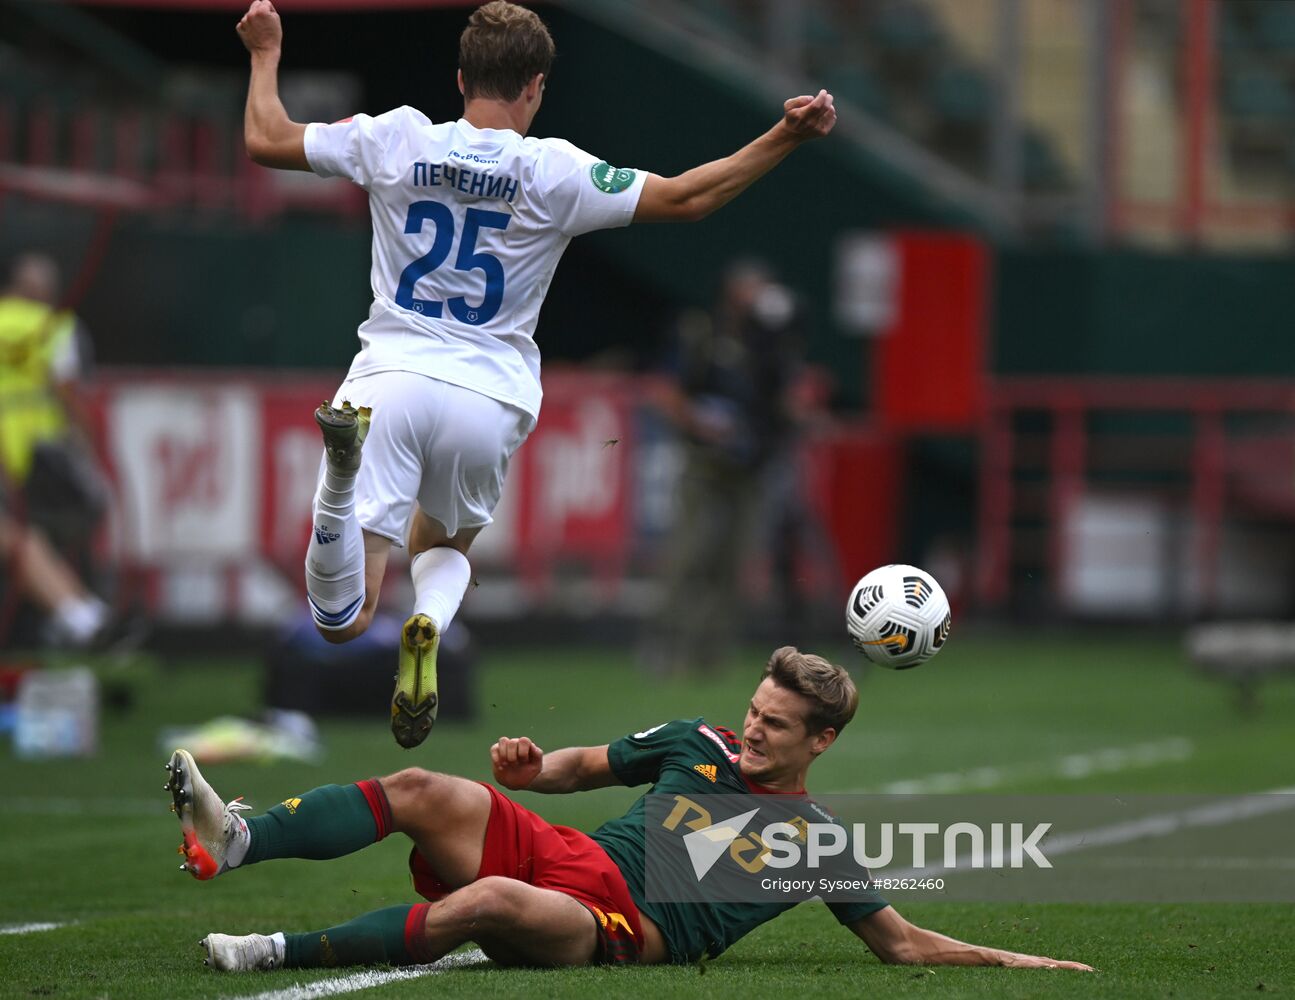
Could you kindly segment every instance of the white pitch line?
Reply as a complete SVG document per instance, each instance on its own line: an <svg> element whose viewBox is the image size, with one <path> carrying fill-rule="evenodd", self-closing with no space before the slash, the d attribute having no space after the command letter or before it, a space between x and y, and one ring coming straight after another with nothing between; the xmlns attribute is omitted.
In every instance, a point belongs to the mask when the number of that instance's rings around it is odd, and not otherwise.
<svg viewBox="0 0 1295 1000"><path fill-rule="evenodd" d="M335 979L324 979L309 983L298 983L286 988L230 998L228 1000L314 1000L318 998L335 996L376 987L389 983L439 974L449 969L475 965L488 960L486 955L477 948L470 951L448 955L431 964L404 967L383 971L360 972Z"/></svg>
<svg viewBox="0 0 1295 1000"><path fill-rule="evenodd" d="M975 767L964 771L942 772L911 779L898 780L878 787L849 789L840 794L946 794L989 790L1007 785L1036 780L1078 780L1097 774L1106 774L1188 760L1194 753L1193 741L1183 737L1172 738L1120 747L1109 747L1083 753L1069 754L1047 761L1025 761L1004 765Z"/></svg>
<svg viewBox="0 0 1295 1000"><path fill-rule="evenodd" d="M1273 814L1295 808L1295 786L1237 796L1173 812L1159 813L1073 833L1046 837L1038 844L1045 857L1051 858L1080 851L1170 836L1183 830L1224 825L1241 820ZM896 870L879 870L888 878L906 878L930 876L933 868ZM955 858L953 865L944 870L972 870L972 854L968 852Z"/></svg>
<svg viewBox="0 0 1295 1000"><path fill-rule="evenodd" d="M67 925L60 922L38 922L34 923L9 925L0 925L0 936L7 935L18 935L46 931L56 929Z"/></svg>
<svg viewBox="0 0 1295 1000"><path fill-rule="evenodd" d="M1141 870L1153 868L1179 872L1184 869L1210 871L1295 871L1295 858L1278 857L1256 858L1226 857L1170 858L1156 858L1137 856L1098 859L1092 862L1092 867L1115 869L1134 869Z"/></svg>
<svg viewBox="0 0 1295 1000"><path fill-rule="evenodd" d="M1050 856L1168 836L1187 829L1226 825L1240 820L1267 815L1295 808L1295 788L1281 788L1226 799L1174 812L1154 814L1136 819L1045 839L1042 843L1045 854Z"/></svg>

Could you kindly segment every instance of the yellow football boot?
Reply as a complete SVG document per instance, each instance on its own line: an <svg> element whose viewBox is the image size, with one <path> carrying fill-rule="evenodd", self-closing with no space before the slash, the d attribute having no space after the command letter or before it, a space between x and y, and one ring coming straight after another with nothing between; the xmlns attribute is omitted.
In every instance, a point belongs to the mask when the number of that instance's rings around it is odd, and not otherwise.
<svg viewBox="0 0 1295 1000"><path fill-rule="evenodd" d="M416 613L408 619L402 630L398 672L392 700L392 732L398 744L406 748L416 747L424 741L436 720L438 706L436 660L440 637L436 626L428 616Z"/></svg>

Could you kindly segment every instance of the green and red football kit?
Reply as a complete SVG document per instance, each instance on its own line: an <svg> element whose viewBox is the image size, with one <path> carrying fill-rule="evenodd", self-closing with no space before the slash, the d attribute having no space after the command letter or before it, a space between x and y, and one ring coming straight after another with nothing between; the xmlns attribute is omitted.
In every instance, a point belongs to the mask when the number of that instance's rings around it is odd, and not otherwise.
<svg viewBox="0 0 1295 1000"><path fill-rule="evenodd" d="M599 923L597 964L612 964L637 961L644 943L639 914L620 871L598 844L580 830L551 824L490 786L484 785L491 794L491 807L477 880L495 875L519 880L536 887L559 891L587 907ZM409 862L416 892L434 902L454 890L441 882L425 857L414 847ZM410 935L416 957L419 936Z"/></svg>
<svg viewBox="0 0 1295 1000"><path fill-rule="evenodd" d="M687 963L706 957L714 958L751 931L795 905L796 901L663 903L648 901L645 885L647 838L646 796L640 797L625 815L604 824L591 836L617 864L636 906L660 928L674 963ZM609 746L608 757L612 772L628 786L653 783L649 793L694 796L713 794L776 794L746 779L739 769L740 739L731 731L698 719L674 721L615 741ZM850 923L889 905L879 895L869 893L866 901L826 904L840 923ZM830 818L822 809L815 809L815 820Z"/></svg>
<svg viewBox="0 0 1295 1000"><path fill-rule="evenodd" d="M637 962L644 947L640 913L647 915L659 928L675 964L716 957L749 932L795 905L796 901L659 903L645 893L647 796L640 797L623 816L605 823L591 835L551 823L485 784L492 798L478 879L498 875L564 893L586 906L598 922L598 963ZM390 806L380 781L370 780L347 786L325 785L247 819L252 841L242 865L283 857L322 859L343 856L384 838L393 830ZM741 742L733 732L698 719L674 721L610 743L607 756L613 774L629 787L651 782L653 793L694 797L710 794L775 794L747 780L738 767ZM424 927L431 905L451 892L415 847L409 862L416 890L430 903L387 907L323 931L285 935L285 967L380 963L404 964L429 960ZM850 923L888 905L881 897L871 893L863 901L827 904L840 923ZM831 816L804 797L818 820Z"/></svg>
<svg viewBox="0 0 1295 1000"><path fill-rule="evenodd" d="M717 956L743 936L795 905L797 901L664 903L648 901L645 889L646 849L646 795L639 798L624 816L607 822L591 835L550 823L486 785L493 795L479 878L498 874L569 895L589 908L599 922L600 962L636 961L643 948L640 912L647 914L660 929L673 962L684 963ZM618 740L608 746L610 770L626 785L654 784L648 794L768 794L768 790L745 779L737 765L742 744L734 732L698 719L674 721ZM409 859L417 891L427 899L440 900L448 891L415 848ZM871 893L867 901L827 904L840 923L850 923L888 905L880 896ZM818 809L815 819L828 816Z"/></svg>

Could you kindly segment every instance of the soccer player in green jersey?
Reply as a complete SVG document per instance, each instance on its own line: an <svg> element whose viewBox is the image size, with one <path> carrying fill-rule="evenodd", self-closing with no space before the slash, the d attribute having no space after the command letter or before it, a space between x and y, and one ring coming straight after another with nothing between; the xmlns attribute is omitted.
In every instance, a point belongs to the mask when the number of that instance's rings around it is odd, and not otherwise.
<svg viewBox="0 0 1295 1000"><path fill-rule="evenodd" d="M470 940L500 964L576 966L594 963L683 963L714 956L795 902L671 904L648 900L644 885L647 845L644 798L590 835L548 823L486 784L415 768L348 786L327 785L286 800L260 816L243 817L248 807L238 799L226 805L205 781L188 751L177 750L168 764L170 788L183 829L184 868L201 880L274 858L329 859L356 851L396 831L413 841L410 864L416 890L429 902L389 907L322 931L242 935L208 934L203 941L207 963L222 970L433 961ZM782 796L805 804L805 779L812 762L830 747L857 710L858 694L846 670L818 657L785 646L773 652L747 710L741 736L698 718L674 721L603 745L544 752L528 738L502 738L491 749L494 778L503 788L555 793L651 783L655 792L687 796L721 792ZM886 963L1016 966L1091 970L1086 965L964 943L911 924L877 895L830 905L834 915Z"/></svg>

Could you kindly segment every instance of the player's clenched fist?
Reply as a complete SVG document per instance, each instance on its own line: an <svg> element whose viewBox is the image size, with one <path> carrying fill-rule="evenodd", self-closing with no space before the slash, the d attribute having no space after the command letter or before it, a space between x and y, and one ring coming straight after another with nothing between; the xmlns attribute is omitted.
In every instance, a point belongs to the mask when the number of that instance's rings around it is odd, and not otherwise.
<svg viewBox="0 0 1295 1000"><path fill-rule="evenodd" d="M526 737L518 738L503 737L491 747L491 755L493 771L496 782L506 788L515 790L527 788L542 770L543 750Z"/></svg>
<svg viewBox="0 0 1295 1000"><path fill-rule="evenodd" d="M789 99L784 104L784 125L799 138L806 139L819 138L827 135L835 125L836 115L833 96L825 90L820 90L818 94L812 97L805 95Z"/></svg>
<svg viewBox="0 0 1295 1000"><path fill-rule="evenodd" d="M278 14L270 0L254 0L247 12L238 23L236 30L249 52L268 51L276 50L282 46L282 25Z"/></svg>

